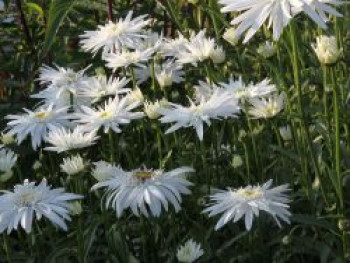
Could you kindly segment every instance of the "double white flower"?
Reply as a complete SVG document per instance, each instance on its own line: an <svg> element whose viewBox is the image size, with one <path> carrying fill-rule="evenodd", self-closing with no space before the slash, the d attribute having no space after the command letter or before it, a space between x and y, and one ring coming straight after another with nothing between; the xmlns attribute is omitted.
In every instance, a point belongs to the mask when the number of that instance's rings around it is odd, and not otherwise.
<svg viewBox="0 0 350 263"><path fill-rule="evenodd" d="M224 6L221 10L223 12L241 12L231 22L232 25L237 25L235 32L235 36L240 36L244 33L246 33L243 43L247 43L267 20L268 28L273 27L273 36L274 40L278 40L280 37L284 28L288 25L293 16L302 11L308 15L320 27L325 28L327 19L326 13L337 16L341 16L342 15L328 4L340 5L343 2L339 0L247 0L219 0L218 2Z"/></svg>
<svg viewBox="0 0 350 263"><path fill-rule="evenodd" d="M165 133L171 133L183 127L194 127L200 140L203 140L204 127L204 123L210 126L212 119L219 119L232 117L236 117L240 112L240 107L238 106L238 102L233 96L233 95L227 92L220 92L216 90L207 99L203 98L200 102L194 102L190 99L190 106L186 107L177 104L171 103L165 108L161 108L157 111L163 116L159 119L163 123L176 123L168 129Z"/></svg>

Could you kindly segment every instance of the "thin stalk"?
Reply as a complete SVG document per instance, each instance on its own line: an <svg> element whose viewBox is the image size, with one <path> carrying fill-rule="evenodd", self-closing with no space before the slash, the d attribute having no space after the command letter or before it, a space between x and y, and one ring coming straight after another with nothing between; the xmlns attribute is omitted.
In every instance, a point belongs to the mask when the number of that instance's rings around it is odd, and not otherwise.
<svg viewBox="0 0 350 263"><path fill-rule="evenodd" d="M77 240L78 244L78 261L79 263L83 263L85 262L84 255L84 243L83 228L82 215L79 215L78 222Z"/></svg>
<svg viewBox="0 0 350 263"><path fill-rule="evenodd" d="M157 141L158 156L159 168L161 168L162 164L162 149L161 134L161 130L158 124L156 124Z"/></svg>
<svg viewBox="0 0 350 263"><path fill-rule="evenodd" d="M108 134L109 138L110 154L110 162L115 163L115 150L114 146L115 148L114 142L113 131L110 129Z"/></svg>
<svg viewBox="0 0 350 263"><path fill-rule="evenodd" d="M130 67L130 72L132 79L133 89L136 89L137 85L134 71L133 67Z"/></svg>
<svg viewBox="0 0 350 263"><path fill-rule="evenodd" d="M243 141L243 145L245 153L245 163L247 176L248 182L246 183L250 184L251 182L250 166L249 155L246 143L244 142Z"/></svg>
<svg viewBox="0 0 350 263"><path fill-rule="evenodd" d="M8 242L7 235L6 233L3 234L4 244L4 248L6 255L6 259L8 263L12 263L10 250Z"/></svg>
<svg viewBox="0 0 350 263"><path fill-rule="evenodd" d="M325 115L327 120L328 130L331 131L330 115L329 112L329 106L327 92L327 85L328 87L327 80L327 67L323 66L322 65L323 79L323 95L324 113Z"/></svg>
<svg viewBox="0 0 350 263"><path fill-rule="evenodd" d="M300 77L299 59L296 35L294 22L290 22L290 34L292 46L292 63L294 80L294 84L297 89L298 105L298 109L301 119L301 127L305 135L307 144L310 150L312 162L314 167L315 174L316 178L320 176L320 170L318 165L316 156L314 151L310 134L307 125L306 120L306 116L304 111L303 96L301 88ZM310 187L309 178L305 178L307 185L307 194L310 198Z"/></svg>
<svg viewBox="0 0 350 263"><path fill-rule="evenodd" d="M113 0L107 0L107 5L108 19L111 21L113 21Z"/></svg>
<svg viewBox="0 0 350 263"><path fill-rule="evenodd" d="M203 172L204 170L206 174L206 178L207 190L208 194L210 194L211 181L210 172L211 171L208 171L206 159L206 149L204 141L202 141L204 140L200 141L200 148L201 152L202 166Z"/></svg>
<svg viewBox="0 0 350 263"><path fill-rule="evenodd" d="M32 50L34 49L33 45L33 41L31 36L29 30L23 10L22 5L22 4L21 0L16 0L15 2L19 13L20 20L20 24L24 34L26 41L28 45Z"/></svg>
<svg viewBox="0 0 350 263"><path fill-rule="evenodd" d="M338 89L335 76L334 68L332 66L331 71L331 75L333 87L333 110L335 126L334 143L335 164L334 166L338 184L339 206L340 211L343 215L344 209L343 195L342 184L341 165L340 144L340 119L339 106L340 108L338 95Z"/></svg>

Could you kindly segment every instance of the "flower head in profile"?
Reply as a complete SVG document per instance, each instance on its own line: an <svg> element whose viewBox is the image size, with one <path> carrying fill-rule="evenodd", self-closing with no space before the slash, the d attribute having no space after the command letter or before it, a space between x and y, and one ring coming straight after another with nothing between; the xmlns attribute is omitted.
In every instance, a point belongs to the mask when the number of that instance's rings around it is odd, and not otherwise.
<svg viewBox="0 0 350 263"><path fill-rule="evenodd" d="M13 175L13 170L12 170L15 165L17 161L18 156L11 150L4 149L0 149L0 181L4 182L11 178Z"/></svg>
<svg viewBox="0 0 350 263"><path fill-rule="evenodd" d="M47 66L45 65L40 68L39 78L38 79L42 85L51 85L56 87L57 88L65 88L74 91L76 87L80 84L80 82L86 78L85 73L85 72L89 67L86 68L77 72L70 68L58 67L60 66L55 65L56 68Z"/></svg>
<svg viewBox="0 0 350 263"><path fill-rule="evenodd" d="M115 53L110 53L108 54L103 58L106 62L106 67L111 68L114 72L118 69L123 67L126 68L132 65L136 66L141 67L143 66L142 62L146 62L150 59L154 52L154 51L151 47L150 49L142 50L143 51L137 50L130 51L128 50L123 50L119 52Z"/></svg>
<svg viewBox="0 0 350 263"><path fill-rule="evenodd" d="M170 86L174 83L180 83L184 80L183 75L184 77L184 71L182 70L182 66L177 63L173 61L168 60L162 64L156 64L155 67L155 76L158 83L161 88L169 87Z"/></svg>
<svg viewBox="0 0 350 263"><path fill-rule="evenodd" d="M249 83L247 86L243 81L241 76L238 78L230 78L227 83L221 81L218 85L226 91L228 92L232 92L234 94L235 98L243 102L250 99L267 96L277 91L277 89L275 85L270 83L272 82L268 79L266 79L260 82L256 83Z"/></svg>
<svg viewBox="0 0 350 263"><path fill-rule="evenodd" d="M183 127L194 127L199 139L203 141L204 123L211 126L211 119L219 119L232 117L236 117L240 110L238 103L230 93L215 91L207 100L203 99L198 103L190 101L191 106L187 107L177 104L171 103L165 108L161 108L157 111L163 116L159 119L163 123L175 123L164 133L171 133Z"/></svg>
<svg viewBox="0 0 350 263"><path fill-rule="evenodd" d="M98 76L96 77L92 77L86 80L78 91L79 96L86 97L90 98L92 103L95 103L108 96L114 96L127 93L130 89L124 87L129 83L130 80L126 78L109 78L109 79L105 76Z"/></svg>
<svg viewBox="0 0 350 263"><path fill-rule="evenodd" d="M39 185L35 185L35 182L30 182L26 179L23 184L16 184L13 191L2 191L0 198L0 233L4 232L7 228L8 235L13 229L17 230L20 225L27 233L30 233L32 229L33 220L39 220L43 217L48 219L52 224L64 230L67 230L67 226L65 221L71 221L70 212L68 208L68 201L74 200L82 198L82 196L64 192L63 188L53 189L47 185L47 182L44 178Z"/></svg>
<svg viewBox="0 0 350 263"><path fill-rule="evenodd" d="M81 106L81 112L74 115L75 122L79 124L84 132L95 132L102 128L103 128L104 133L107 133L110 129L117 133L121 133L120 125L130 124L131 120L143 118L143 113L139 112L133 112L131 111L139 105L139 102L133 103L129 103L127 97L121 99L117 96L113 99L111 98L104 103L104 105L93 108Z"/></svg>
<svg viewBox="0 0 350 263"><path fill-rule="evenodd" d="M86 168L87 164L79 154L78 155L70 157L65 158L63 159L63 163L60 165L61 171L67 174L68 175L73 175L77 174L81 172Z"/></svg>
<svg viewBox="0 0 350 263"><path fill-rule="evenodd" d="M84 81L81 81L78 86L71 87L65 86L59 87L51 85L35 94L33 94L29 97L41 100L41 105L45 107L45 106L52 105L57 108L70 108L76 112L82 104L86 106L91 104L91 98L79 96L78 92L83 85Z"/></svg>
<svg viewBox="0 0 350 263"><path fill-rule="evenodd" d="M52 106L54 105L49 105L40 107L33 111L24 108L25 113L20 115L8 115L6 118L10 120L7 125L8 133L16 136L17 141L19 144L29 135L31 135L31 139L32 147L35 151L39 147L40 147L43 140L51 129L55 129L59 128L68 127L69 125L68 117L67 112L67 108L63 108L57 109Z"/></svg>
<svg viewBox="0 0 350 263"><path fill-rule="evenodd" d="M333 36L328 36L322 35L318 37L317 36L316 42L312 46L321 64L326 65L331 65L336 63L342 55L343 50L340 48L338 48L337 41L335 37Z"/></svg>
<svg viewBox="0 0 350 263"><path fill-rule="evenodd" d="M89 132L83 131L81 127L78 126L72 130L65 128L54 129L49 132L45 139L45 141L52 145L52 146L45 147L45 150L58 152L58 153L75 149L79 149L83 148L88 147L96 143L99 138L94 132Z"/></svg>
<svg viewBox="0 0 350 263"><path fill-rule="evenodd" d="M160 48L161 53L166 57L177 57L181 50L185 49L186 44L190 43L189 42L188 39L184 37L181 33L179 33L177 38L173 39L166 38Z"/></svg>
<svg viewBox="0 0 350 263"><path fill-rule="evenodd" d="M135 44L133 48L134 49L142 51L145 50L152 50L154 54L155 53L158 52L163 43L163 35L156 32L148 31L143 39Z"/></svg>
<svg viewBox="0 0 350 263"><path fill-rule="evenodd" d="M167 212L170 204L175 208L176 213L181 209L182 195L187 195L192 192L187 188L193 184L186 180L183 176L188 173L195 172L192 168L186 167L182 167L167 172L160 170L155 170L142 168L128 172L121 169L117 169L113 168L108 170L113 173L112 176L105 180L99 182L92 187L93 190L101 188L106 188L105 196L106 198L106 208L111 207L115 210L118 217L122 215L123 211L130 207L133 214L137 216L143 215L147 217L152 216L157 217L161 216L162 208Z"/></svg>
<svg viewBox="0 0 350 263"><path fill-rule="evenodd" d="M145 28L150 22L146 15L142 15L134 18L132 18L133 13L134 12L130 11L125 18L126 19L121 18L115 22L110 21L103 26L99 25L97 30L93 31L86 31L81 37L80 35L82 48L87 51L91 52L95 54L98 50L103 49L104 53L109 52L119 51L124 47L131 48L135 48L135 44L146 37L145 32Z"/></svg>
<svg viewBox="0 0 350 263"><path fill-rule="evenodd" d="M136 87L136 88L129 92L126 96L127 103L132 104L137 103L135 104L142 105L144 101L144 99L145 99L143 94L140 88Z"/></svg>
<svg viewBox="0 0 350 263"><path fill-rule="evenodd" d="M258 53L265 58L269 58L275 55L276 53L276 48L273 42L267 41L264 43L260 44L257 50Z"/></svg>
<svg viewBox="0 0 350 263"><path fill-rule="evenodd" d="M188 263L192 263L194 262L204 254L204 252L200 244L197 243L191 239L187 241L186 242L186 243L178 248L176 256L179 262Z"/></svg>
<svg viewBox="0 0 350 263"><path fill-rule="evenodd" d="M205 35L205 30L201 30L197 35L192 35L188 43L185 44L183 49L180 49L176 55L177 61L181 64L186 64L190 63L196 66L198 62L202 62L207 59L211 58L217 47L215 41L211 38L207 38Z"/></svg>
<svg viewBox="0 0 350 263"><path fill-rule="evenodd" d="M224 33L223 35L223 39L225 40L233 46L236 46L238 44L240 36L237 36L235 27L228 27L230 28L226 28Z"/></svg>
<svg viewBox="0 0 350 263"><path fill-rule="evenodd" d="M288 204L290 201L286 193L289 190L287 185L283 185L272 188L272 180L270 180L262 185L253 186L249 185L245 187L236 189L230 189L213 194L211 197L213 204L203 211L205 213L209 213L210 218L221 213L222 215L214 228L218 230L230 221L235 222L244 217L245 226L248 231L251 229L254 217L259 217L259 211L263 211L272 216L276 222L281 228L280 220L290 224L289 218L291 215Z"/></svg>
<svg viewBox="0 0 350 263"><path fill-rule="evenodd" d="M248 114L254 118L266 118L264 119L270 118L275 116L284 109L285 103L285 93L276 93L269 96L260 98L253 98L248 101L251 105L251 106L248 110Z"/></svg>
<svg viewBox="0 0 350 263"><path fill-rule="evenodd" d="M92 163L94 164L94 168L92 171L92 175L97 181L102 182L100 181L105 181L113 177L114 175L123 173L124 171L118 166L116 166L105 161L100 161Z"/></svg>
<svg viewBox="0 0 350 263"><path fill-rule="evenodd" d="M169 106L169 102L165 99L161 99L163 100L152 102L146 101L144 104L144 111L148 118L152 119L156 119L160 117L160 112L159 114L158 110L163 107L167 107L168 104Z"/></svg>

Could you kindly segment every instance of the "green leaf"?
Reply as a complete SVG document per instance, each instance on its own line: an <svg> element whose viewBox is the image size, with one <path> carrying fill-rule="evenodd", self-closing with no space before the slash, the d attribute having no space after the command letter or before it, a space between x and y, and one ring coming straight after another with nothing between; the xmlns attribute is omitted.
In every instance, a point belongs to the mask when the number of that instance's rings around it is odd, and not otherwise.
<svg viewBox="0 0 350 263"><path fill-rule="evenodd" d="M52 0L50 5L48 17L48 23L45 34L45 38L44 45L41 56L43 58L47 54L50 49L50 48L53 43L59 28L65 18L72 7L76 0Z"/></svg>

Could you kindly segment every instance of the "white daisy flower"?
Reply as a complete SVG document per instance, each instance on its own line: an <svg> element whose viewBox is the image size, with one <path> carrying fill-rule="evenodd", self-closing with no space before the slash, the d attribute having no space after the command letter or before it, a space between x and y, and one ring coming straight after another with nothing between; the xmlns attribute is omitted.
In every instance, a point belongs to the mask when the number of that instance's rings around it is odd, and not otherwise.
<svg viewBox="0 0 350 263"><path fill-rule="evenodd" d="M91 99L86 97L82 97L77 94L77 91L84 85L82 80L79 86L74 86L74 90L70 88L66 88L69 86L56 87L58 86L51 85L46 88L35 94L31 95L32 98L41 99L44 107L50 105L52 105L57 108L70 107L75 111L79 110L79 107L83 105L87 106L91 104Z"/></svg>
<svg viewBox="0 0 350 263"><path fill-rule="evenodd" d="M152 119L156 119L160 117L158 110L163 107L167 107L169 104L169 102L165 99L161 99L163 100L152 102L146 101L144 104L144 111L148 118Z"/></svg>
<svg viewBox="0 0 350 263"><path fill-rule="evenodd" d="M13 170L12 170L15 165L17 161L18 157L12 150L1 149L0 152L0 173L1 171L0 181L4 182L11 178L13 175Z"/></svg>
<svg viewBox="0 0 350 263"><path fill-rule="evenodd" d="M262 98L253 98L248 101L251 105L251 106L248 110L248 114L254 118L266 118L264 119L270 118L275 116L284 109L285 103L285 93L282 93L278 94L273 94L269 96Z"/></svg>
<svg viewBox="0 0 350 263"><path fill-rule="evenodd" d="M137 87L127 94L126 97L127 103L131 104L136 103L139 105L143 104L144 100L144 96L141 90Z"/></svg>
<svg viewBox="0 0 350 263"><path fill-rule="evenodd" d="M140 41L136 43L135 44L133 48L134 49L142 51L145 50L152 50L154 54L155 53L159 51L161 46L163 43L163 35L156 32L154 32L148 31L150 32L146 32L146 37Z"/></svg>
<svg viewBox="0 0 350 263"><path fill-rule="evenodd" d="M163 123L176 123L172 126L165 132L166 134L171 133L183 127L195 127L198 137L202 142L203 136L204 123L210 126L211 122L210 119L219 119L231 117L236 117L240 110L237 100L234 99L232 95L227 92L220 92L216 91L206 100L204 99L197 103L190 101L191 104L190 107L185 107L181 105L170 103L167 108L161 108L157 111L163 116L159 119Z"/></svg>
<svg viewBox="0 0 350 263"><path fill-rule="evenodd" d="M169 60L161 64L156 64L155 67L155 76L158 83L161 88L169 87L170 86L174 83L181 83L184 79L184 71L182 70L182 66L175 62L170 60Z"/></svg>
<svg viewBox="0 0 350 263"><path fill-rule="evenodd" d="M138 50L131 51L125 50L120 51L122 52L116 53L111 53L107 54L103 59L107 62L106 67L113 69L114 72L119 68L123 67L126 68L132 65L139 66L137 67L142 67L142 63L140 62L146 62L150 59L154 52L154 50L152 49L147 49L142 51Z"/></svg>
<svg viewBox="0 0 350 263"><path fill-rule="evenodd" d="M104 161L100 161L92 163L95 165L94 169L92 171L92 175L97 181L102 182L100 181L105 181L112 178L115 174L119 174L124 172L123 171L118 165L118 167L114 165Z"/></svg>
<svg viewBox="0 0 350 263"><path fill-rule="evenodd" d="M142 214L147 217L151 216L158 217L161 215L162 207L168 212L168 203L172 204L177 212L181 209L180 205L182 201L181 195L186 195L192 192L187 188L193 184L183 178L183 174L194 172L193 168L186 167L182 167L166 172L159 170L139 169L128 172L123 170L115 171L112 177L104 181L98 183L92 187L93 190L106 187L106 208L111 207L115 210L118 217L122 215L123 211L130 207L134 215L139 216Z"/></svg>
<svg viewBox="0 0 350 263"><path fill-rule="evenodd" d="M50 222L64 230L67 230L67 226L64 220L71 221L68 208L68 201L82 198L82 196L69 193L65 193L63 188L53 189L48 185L44 178L41 183L36 186L34 182L24 181L24 184L18 184L14 187L14 191L2 191L2 195L0 195L0 233L4 232L7 228L8 235L13 229L17 230L19 225L28 233L30 233L32 229L32 223L34 218L40 220L43 216L49 220Z"/></svg>
<svg viewBox="0 0 350 263"><path fill-rule="evenodd" d="M292 3L292 10L293 14L297 14L301 12L304 12L308 16L320 27L324 29L328 28L327 27L326 22L330 21L326 14L328 14L333 15L338 17L342 17L342 14L338 12L335 8L331 7L330 4L335 5L339 5L343 3L343 1L341 0L290 0Z"/></svg>
<svg viewBox="0 0 350 263"><path fill-rule="evenodd" d="M198 83L198 85L193 86L195 92L194 94L196 102L198 102L198 103L203 100L206 100L210 98L214 92L214 91L219 92L223 91L223 89L220 89L215 83L211 83L208 79L205 81L201 81L201 79Z"/></svg>
<svg viewBox="0 0 350 263"><path fill-rule="evenodd" d="M84 161L82 157L78 154L78 155L66 158L63 159L63 163L60 165L61 171L67 174L68 175L73 175L77 174L81 172L85 169L87 164Z"/></svg>
<svg viewBox="0 0 350 263"><path fill-rule="evenodd" d="M166 57L177 57L180 51L185 49L186 44L190 43L189 42L188 39L184 37L180 32L178 37L174 39L165 38L163 43L161 47L160 48L160 52Z"/></svg>
<svg viewBox="0 0 350 263"><path fill-rule="evenodd" d="M210 57L214 64L220 64L224 62L226 58L226 55L224 50L221 46L216 48L211 52Z"/></svg>
<svg viewBox="0 0 350 263"><path fill-rule="evenodd" d="M77 72L70 68L58 67L60 66L55 65L56 68L50 67L45 65L40 68L39 78L38 79L42 85L52 85L58 88L62 87L67 89L74 93L75 88L79 85L80 82L86 78L85 73L85 72L90 66L84 69Z"/></svg>
<svg viewBox="0 0 350 263"><path fill-rule="evenodd" d="M336 4L340 4L342 1L334 0L256 0L247 1L241 0L220 0L219 3L225 6L220 10L223 12L240 12L240 14L231 21L231 24L238 25L235 32L237 36L241 36L245 31L246 33L243 43L247 43L261 27L268 20L268 28L273 27L273 36L274 40L278 40L281 36L282 32L296 13L302 11L304 12L321 27L325 28L326 17L325 13L329 13L338 16L342 15L325 3Z"/></svg>
<svg viewBox="0 0 350 263"><path fill-rule="evenodd" d="M146 37L144 30L145 28L150 22L146 15L139 16L132 19L133 12L131 10L124 19L120 18L116 23L110 21L103 26L99 25L97 31L87 31L82 35L80 36L81 40L80 42L84 50L96 54L98 50L103 49L103 53L110 52L120 51L124 47L135 48L135 44Z"/></svg>
<svg viewBox="0 0 350 263"><path fill-rule="evenodd" d="M82 97L87 97L92 99L90 102L95 103L99 101L103 98L107 96L114 96L127 93L130 89L124 87L129 83L130 80L126 78L114 78L112 77L108 79L106 76L99 76L97 77L92 77L87 80L78 91L78 95Z"/></svg>
<svg viewBox="0 0 350 263"><path fill-rule="evenodd" d="M8 133L16 136L17 142L19 145L30 133L31 137L32 148L35 150L41 146L42 141L47 135L49 130L58 128L67 127L69 126L69 124L67 112L67 108L55 109L52 104L47 106L43 106L38 108L34 111L29 110L25 108L23 110L27 113L19 115L9 115L5 117L10 120L7 125Z"/></svg>
<svg viewBox="0 0 350 263"><path fill-rule="evenodd" d="M146 81L150 78L151 78L152 74L152 65L145 65L141 64L141 66L137 67L134 68L134 74L136 81L136 82L138 85L141 84Z"/></svg>
<svg viewBox="0 0 350 263"><path fill-rule="evenodd" d="M272 81L268 79L267 79L255 84L250 82L247 86L243 81L241 75L238 79L234 78L230 78L227 83L221 82L218 85L228 92L233 92L236 99L243 101L254 98L267 96L277 91L277 89L275 85L270 83Z"/></svg>
<svg viewBox="0 0 350 263"><path fill-rule="evenodd" d="M182 70L182 66L173 60L168 60L160 64L154 64L154 71L155 77L160 87L162 88L170 86L174 83L181 83L184 79L184 71ZM152 65L142 65L142 67L138 67L134 69L135 77L138 85L148 80L152 75Z"/></svg>
<svg viewBox="0 0 350 263"><path fill-rule="evenodd" d="M217 223L214 229L218 230L230 221L236 222L244 216L245 222L245 226L248 231L251 229L254 216L259 216L259 211L264 211L273 217L277 224L281 227L279 219L287 223L290 223L289 217L291 216L288 203L290 202L285 192L289 191L287 184L272 188L272 179L262 185L253 186L249 185L243 188L235 189L229 189L225 191L220 191L214 194L210 197L213 203L213 205L207 208L202 212L209 213L209 216L212 217L219 214L223 214Z"/></svg>
<svg viewBox="0 0 350 263"><path fill-rule="evenodd" d="M178 248L176 256L179 262L187 263L191 263L194 262L204 254L204 252L200 244L197 243L191 239L190 239L183 245Z"/></svg>
<svg viewBox="0 0 350 263"><path fill-rule="evenodd" d="M177 60L180 64L186 64L191 63L192 65L197 66L197 62L203 62L204 60L209 59L211 55L215 52L216 46L214 39L205 37L205 30L201 30L197 35L192 35L188 43L185 44L183 49L180 49L178 53L176 54Z"/></svg>
<svg viewBox="0 0 350 263"><path fill-rule="evenodd" d="M45 150L58 152L59 153L66 151L88 147L96 143L99 138L94 132L87 132L83 131L81 127L77 126L75 129L71 130L65 128L61 128L50 130L48 134L44 140L53 146L45 147Z"/></svg>
<svg viewBox="0 0 350 263"><path fill-rule="evenodd" d="M288 124L287 126L283 126L279 128L279 132L284 141L289 141L293 139L292 134L291 128Z"/></svg>
<svg viewBox="0 0 350 263"><path fill-rule="evenodd" d="M237 36L235 27L228 27L230 28L226 28L224 33L222 37L223 37L224 41L225 40L233 46L236 46L238 44L240 36Z"/></svg>
<svg viewBox="0 0 350 263"><path fill-rule="evenodd" d="M273 42L267 41L264 43L260 44L257 50L258 53L265 58L269 58L275 55L276 53L276 48Z"/></svg>
<svg viewBox="0 0 350 263"><path fill-rule="evenodd" d="M3 144L6 145L10 145L14 143L15 143L15 139L13 135L6 133L1 133L0 139Z"/></svg>
<svg viewBox="0 0 350 263"><path fill-rule="evenodd" d="M107 133L110 129L117 133L121 133L120 125L129 124L131 120L138 119L142 118L144 114L140 112L132 112L130 111L139 106L139 102L133 103L129 103L127 97L121 99L117 96L113 99L111 98L104 103L105 104L96 108L91 108L83 106L81 108L81 113L75 113L74 116L75 122L81 125L81 129L86 132L94 132L102 128L103 128L104 133Z"/></svg>
<svg viewBox="0 0 350 263"><path fill-rule="evenodd" d="M240 12L240 14L234 18L231 22L232 25L238 25L235 31L235 35L239 38L244 32L247 32L243 43L248 42L264 23L268 19L268 27L273 27L273 34L274 40L278 40L281 34L283 29L289 22L292 18L291 9L291 0L252 0L248 1L240 0L219 0L220 4L224 5L220 12Z"/></svg>
<svg viewBox="0 0 350 263"><path fill-rule="evenodd" d="M336 63L342 55L343 50L340 48L338 48L337 41L336 37L332 36L328 36L322 35L318 37L317 36L316 42L312 46L321 64L327 65L331 65Z"/></svg>

